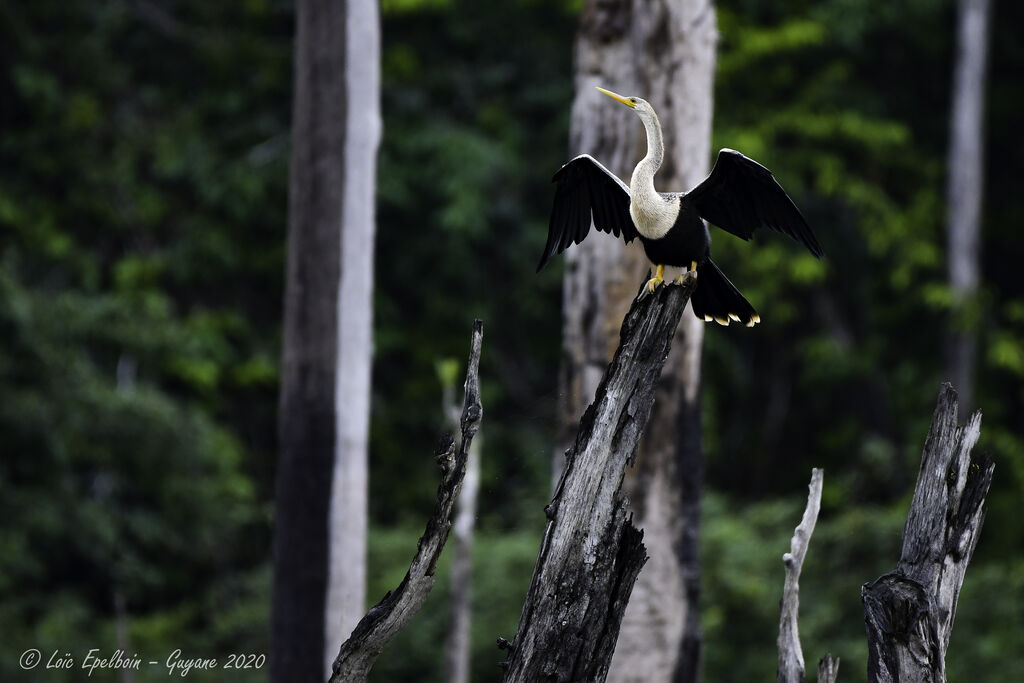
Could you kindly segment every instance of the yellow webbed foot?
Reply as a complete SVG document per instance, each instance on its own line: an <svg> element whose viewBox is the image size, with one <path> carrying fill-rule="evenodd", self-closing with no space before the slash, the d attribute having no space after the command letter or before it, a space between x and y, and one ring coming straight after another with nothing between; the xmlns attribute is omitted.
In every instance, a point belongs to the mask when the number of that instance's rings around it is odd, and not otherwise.
<svg viewBox="0 0 1024 683"><path fill-rule="evenodd" d="M653 293L664 281L663 274L664 276L664 265L658 265L655 276L649 280L646 285L649 292Z"/></svg>

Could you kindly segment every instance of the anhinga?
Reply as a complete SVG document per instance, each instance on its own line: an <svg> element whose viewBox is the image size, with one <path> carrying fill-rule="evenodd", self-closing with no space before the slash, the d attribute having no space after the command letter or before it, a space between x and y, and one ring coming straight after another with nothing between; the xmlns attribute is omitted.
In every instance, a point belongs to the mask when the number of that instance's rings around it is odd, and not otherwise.
<svg viewBox="0 0 1024 683"><path fill-rule="evenodd" d="M803 244L817 258L824 254L807 221L767 168L734 150L722 149L709 176L687 193L660 193L655 190L654 177L664 159L664 147L660 122L650 103L638 97L624 97L598 87L600 91L634 110L643 122L647 136L647 154L634 169L629 187L588 154L583 154L566 163L553 177L557 183L547 242L538 268L539 272L555 254L586 238L592 222L598 230L620 236L628 243L639 236L648 257L657 267L655 276L646 283L650 292L662 284L665 265L678 266L701 272L691 302L696 317L726 325L733 319L752 327L761 318L709 257L710 235L703 219L747 241L756 229L763 226L786 234Z"/></svg>

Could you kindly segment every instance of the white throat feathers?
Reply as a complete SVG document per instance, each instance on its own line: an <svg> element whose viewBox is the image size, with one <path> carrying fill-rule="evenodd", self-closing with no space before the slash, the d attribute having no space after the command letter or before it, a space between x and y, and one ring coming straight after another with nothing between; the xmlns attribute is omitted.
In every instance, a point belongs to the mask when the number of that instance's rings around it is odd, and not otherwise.
<svg viewBox="0 0 1024 683"><path fill-rule="evenodd" d="M636 111L645 126L647 137L647 154L637 165L632 174L630 185L630 214L639 233L647 239L660 239L674 226L680 210L680 200L678 195L663 196L654 189L654 176L663 163L664 155L664 145L660 123L656 115L648 105L646 109Z"/></svg>

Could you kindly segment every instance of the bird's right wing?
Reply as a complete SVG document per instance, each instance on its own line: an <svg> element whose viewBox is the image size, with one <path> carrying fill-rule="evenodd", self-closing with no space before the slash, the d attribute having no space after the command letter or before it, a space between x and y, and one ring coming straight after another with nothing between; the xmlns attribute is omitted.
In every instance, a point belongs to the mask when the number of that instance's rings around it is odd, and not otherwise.
<svg viewBox="0 0 1024 683"><path fill-rule="evenodd" d="M537 271L541 270L555 254L560 253L573 244L579 244L588 234L592 223L598 230L620 236L628 243L638 236L629 211L630 197L628 186L592 157L585 154L568 161L552 178L556 185L555 197L549 223L549 234Z"/></svg>

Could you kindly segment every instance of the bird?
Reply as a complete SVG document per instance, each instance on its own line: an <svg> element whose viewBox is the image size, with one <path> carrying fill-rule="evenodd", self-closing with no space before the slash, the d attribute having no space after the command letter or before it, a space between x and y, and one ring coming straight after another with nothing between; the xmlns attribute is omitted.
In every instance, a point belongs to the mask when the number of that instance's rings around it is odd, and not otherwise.
<svg viewBox="0 0 1024 683"><path fill-rule="evenodd" d="M664 143L659 118L649 102L637 96L626 97L600 87L599 91L630 108L639 116L647 132L647 155L635 166L629 186L589 154L581 154L563 165L552 178L556 186L547 240L536 272L540 272L552 257L586 238L592 224L600 231L622 238L628 243L638 237L657 272L645 284L651 293L663 284L665 265L685 268L675 283L682 284L688 272L698 280L691 297L692 309L697 318L726 325L735 320L752 328L761 317L710 257L711 236L705 221L747 241L759 227L781 232L804 245L819 260L824 252L807 221L768 168L735 150L722 148L708 177L688 192L657 192L653 180L664 159Z"/></svg>

